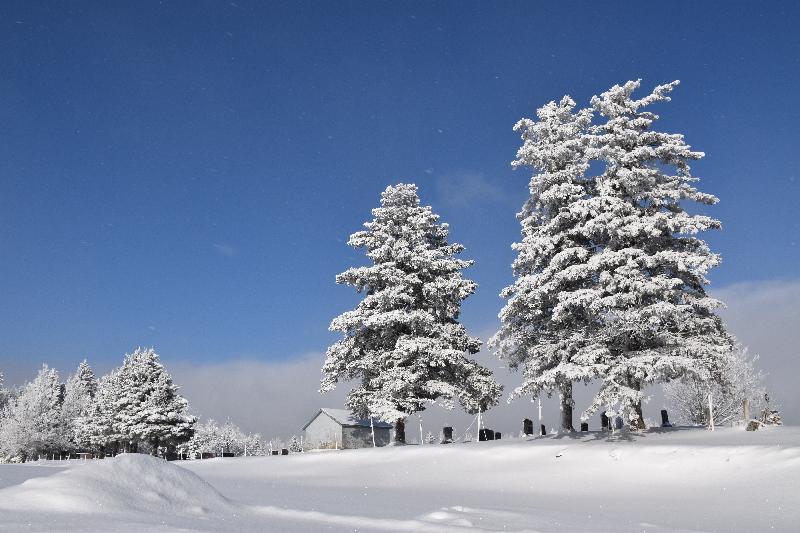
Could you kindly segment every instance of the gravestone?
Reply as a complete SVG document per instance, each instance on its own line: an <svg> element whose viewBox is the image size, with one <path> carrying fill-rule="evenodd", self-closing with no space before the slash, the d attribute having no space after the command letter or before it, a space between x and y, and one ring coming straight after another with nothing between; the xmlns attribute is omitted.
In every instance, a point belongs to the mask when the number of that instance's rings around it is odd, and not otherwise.
<svg viewBox="0 0 800 533"><path fill-rule="evenodd" d="M442 444L446 444L454 442L453 441L453 428L448 426L449 427L443 427L443 433Z"/></svg>
<svg viewBox="0 0 800 533"><path fill-rule="evenodd" d="M622 417L621 416L617 416L614 420L614 425L615 429L619 430L623 429L624 425L624 422Z"/></svg>
<svg viewBox="0 0 800 533"><path fill-rule="evenodd" d="M661 412L661 416L662 420L661 427L672 427L672 425L669 420L668 413L667 409L662 409Z"/></svg>
<svg viewBox="0 0 800 533"><path fill-rule="evenodd" d="M501 433L499 432L495 432L494 436L495 440L500 440L501 438Z"/></svg>
<svg viewBox="0 0 800 533"><path fill-rule="evenodd" d="M281 455L289 455L289 450L285 448L283 449L281 449Z"/></svg>
<svg viewBox="0 0 800 533"><path fill-rule="evenodd" d="M272 450L272 455L276 455L275 456L279 455L279 451L277 450Z"/></svg>
<svg viewBox="0 0 800 533"><path fill-rule="evenodd" d="M479 441L485 441L494 440L495 436L494 435L494 431L490 429L485 428L479 430Z"/></svg>
<svg viewBox="0 0 800 533"><path fill-rule="evenodd" d="M601 413L601 426L602 430L609 430L610 428L610 423L609 418L605 413Z"/></svg>
<svg viewBox="0 0 800 533"><path fill-rule="evenodd" d="M583 422L582 422L580 426L580 431L583 432L587 432L589 431L588 424L589 423Z"/></svg>
<svg viewBox="0 0 800 533"><path fill-rule="evenodd" d="M532 420L526 418L526 419L523 420L523 434L527 436L528 435L532 435L533 433L533 424Z"/></svg>
<svg viewBox="0 0 800 533"><path fill-rule="evenodd" d="M544 424L541 424L540 427L540 435L542 436L546 436L547 434L546 428Z"/></svg>

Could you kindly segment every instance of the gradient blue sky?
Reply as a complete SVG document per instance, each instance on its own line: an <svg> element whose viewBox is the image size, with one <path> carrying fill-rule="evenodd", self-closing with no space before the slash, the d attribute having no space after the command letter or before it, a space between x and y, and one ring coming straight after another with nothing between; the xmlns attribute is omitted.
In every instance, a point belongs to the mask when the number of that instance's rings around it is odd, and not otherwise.
<svg viewBox="0 0 800 533"><path fill-rule="evenodd" d="M85 356L102 369L118 364L123 353L138 345L154 345L166 360L206 363L237 359L283 360L323 349L336 338L326 330L330 319L358 301L350 289L334 284L334 275L365 258L345 245L349 234L359 229L388 183L414 182L477 263L469 274L481 287L464 306L463 321L477 333L491 332L502 302L496 294L511 281L511 244L520 234L515 214L525 197L528 171L512 171L509 164L519 143L512 124L549 100L568 93L581 103L614 84L641 77L644 88L681 78L672 103L659 106L661 129L684 132L690 145L708 155L694 167L704 189L722 198L710 212L724 221L723 231L706 236L725 261L711 276L715 288L739 283L798 279L800 175L797 165L800 73L800 3L719 2L568 4L536 2L343 2L34 2L27 0L0 4L0 299L0 366L10 375L32 375L42 360L69 369Z"/></svg>

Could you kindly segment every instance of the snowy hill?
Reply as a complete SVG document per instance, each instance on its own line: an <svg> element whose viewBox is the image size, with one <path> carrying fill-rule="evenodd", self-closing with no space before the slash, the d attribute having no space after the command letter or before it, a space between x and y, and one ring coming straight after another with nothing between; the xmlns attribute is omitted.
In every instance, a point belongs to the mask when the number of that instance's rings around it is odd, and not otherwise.
<svg viewBox="0 0 800 533"><path fill-rule="evenodd" d="M54 463L0 466L0 531L143 531L433 531L505 530L509 531L797 531L800 518L800 428L777 428L751 433L733 429L653 431L638 435L608 437L598 433L481 443L417 446L300 454L287 457L236 458L170 463L144 456L122 455L112 460L75 462L64 468L53 468Z"/></svg>

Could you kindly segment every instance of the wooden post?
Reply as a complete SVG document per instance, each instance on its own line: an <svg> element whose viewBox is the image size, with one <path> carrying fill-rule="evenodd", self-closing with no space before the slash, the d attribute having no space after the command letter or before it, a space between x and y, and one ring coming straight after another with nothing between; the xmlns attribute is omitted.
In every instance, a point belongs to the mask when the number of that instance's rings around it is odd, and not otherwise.
<svg viewBox="0 0 800 533"><path fill-rule="evenodd" d="M711 431L714 431L714 424L713 401L713 395L711 391L709 390L708 396L709 418L709 427Z"/></svg>
<svg viewBox="0 0 800 533"><path fill-rule="evenodd" d="M424 439L422 423L421 419L421 415L422 414L418 413L418 419L420 435L420 445L424 445L425 444Z"/></svg>
<svg viewBox="0 0 800 533"><path fill-rule="evenodd" d="M541 426L542 420L542 409L541 398L537 398L538 408L538 421Z"/></svg>
<svg viewBox="0 0 800 533"><path fill-rule="evenodd" d="M372 415L370 415L370 423L372 439L373 447L374 448L376 447L375 438L374 428L373 419Z"/></svg>

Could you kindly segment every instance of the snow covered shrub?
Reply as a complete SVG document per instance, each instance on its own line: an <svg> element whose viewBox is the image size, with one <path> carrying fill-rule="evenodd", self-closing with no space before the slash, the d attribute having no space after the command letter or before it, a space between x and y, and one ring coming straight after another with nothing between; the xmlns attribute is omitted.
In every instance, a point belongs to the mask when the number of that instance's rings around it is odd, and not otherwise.
<svg viewBox="0 0 800 533"><path fill-rule="evenodd" d="M179 454L185 455L191 458L202 457L202 454L222 455L224 453L236 456L250 455L262 455L266 453L260 434L247 434L229 420L221 427L213 418L203 423L195 424L193 437L178 446L176 450Z"/></svg>
<svg viewBox="0 0 800 533"><path fill-rule="evenodd" d="M299 439L296 435L292 435L289 444L288 448L290 452L295 453L304 451L303 450Z"/></svg>
<svg viewBox="0 0 800 533"><path fill-rule="evenodd" d="M381 207L372 210L374 220L365 223L366 230L351 234L348 244L356 248L364 248L373 265L353 268L337 276L336 283L350 285L365 296L355 309L344 313L332 321L329 329L341 332L343 338L327 349L320 392L330 391L341 381L358 380L358 385L348 393L347 405L358 418L374 417L395 422L395 441L405 443L405 418L437 401L451 409L457 399L465 410L472 413L489 408L497 403L501 388L491 377L491 372L466 355L479 352L481 340L468 335L464 326L458 321L462 302L476 290L476 284L461 275L473 262L455 258L464 249L462 245L448 243L449 226L438 222L439 217L429 206L421 207L415 184L399 184L387 187L381 196Z"/></svg>
<svg viewBox="0 0 800 533"><path fill-rule="evenodd" d="M721 425L743 420L744 401L748 400L750 412L754 418L765 409L764 394L764 373L754 367L759 355L750 356L746 348L736 344L734 349L726 355L718 380L701 380L688 376L664 385L665 396L669 407L678 423L690 424L709 425L709 408L708 395L712 395L714 425Z"/></svg>

